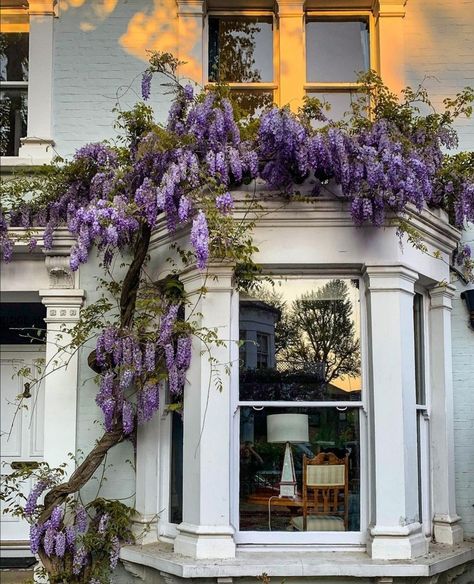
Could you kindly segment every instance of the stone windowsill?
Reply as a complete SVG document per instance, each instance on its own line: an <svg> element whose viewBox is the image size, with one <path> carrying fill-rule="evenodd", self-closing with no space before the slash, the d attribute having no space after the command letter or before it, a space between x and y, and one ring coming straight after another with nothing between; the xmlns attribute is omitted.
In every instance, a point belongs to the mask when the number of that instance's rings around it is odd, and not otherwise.
<svg viewBox="0 0 474 584"><path fill-rule="evenodd" d="M262 551L238 550L235 559L205 560L197 560L175 554L171 544L155 543L142 546L124 546L121 551L121 558L124 562L139 566L143 566L183 578L204 578L256 577L264 573L271 577L313 576L326 577L348 576L373 578L380 577L430 577L474 560L474 542L465 542L453 547L440 544L431 544L428 555L412 560L373 560L366 553L360 552L335 551L331 552L299 551L278 551Z"/></svg>

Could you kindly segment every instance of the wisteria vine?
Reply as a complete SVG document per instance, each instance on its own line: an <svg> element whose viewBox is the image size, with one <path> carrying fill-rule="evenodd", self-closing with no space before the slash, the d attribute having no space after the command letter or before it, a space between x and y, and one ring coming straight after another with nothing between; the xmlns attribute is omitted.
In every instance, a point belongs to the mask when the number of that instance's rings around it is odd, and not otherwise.
<svg viewBox="0 0 474 584"><path fill-rule="evenodd" d="M189 225L189 238L197 268L205 270L210 258L217 256L249 262L251 249L236 239L232 221L233 190L256 179L266 184L265 194L274 191L288 197L295 191L294 185L310 179L315 198L330 181L338 186L337 195L347 202L355 225L383 226L391 216L406 216L411 209L444 208L457 228L474 219L474 154L446 154L458 145L452 124L457 115L470 115L474 92L468 89L446 102L443 114L419 115L414 104L428 99L423 90L405 92L404 100L398 101L372 72L362 81L366 99L363 114L356 107L351 124L327 122L315 128L313 120L325 120L320 104L310 98L298 114L287 108L272 107L262 113L253 136L243 132L225 87L196 94L193 86L180 86L175 75L178 63L170 54L154 54L142 79L142 96L145 101L150 97L152 76L158 73L174 83L176 93L165 127L154 123L151 109L141 102L130 112L120 112L119 121L125 137L123 145L89 144L79 149L69 163L59 162L35 176L6 182L2 187L5 202L0 215L0 242L3 261L11 261L18 226L30 249L35 249L40 237L45 250L53 248L55 229L65 225L76 238L69 263L74 272L97 250L108 275L117 253L132 259L120 287L108 286L107 293L118 298L119 313L115 320L107 316L112 304L105 300L98 318L95 309L84 309L81 323L72 333L78 347L93 333L97 336L89 361L99 380L96 403L102 412L105 434L66 483L61 473L36 472L37 481L20 511L31 523L31 550L41 558L52 582L83 582L105 584L117 563L121 543L134 540L129 527L131 511L119 503L97 499L84 508L74 496L100 466L107 451L124 439L132 438L137 425L150 420L159 407L160 386L166 381L171 395L180 400L191 359L191 325L182 318L183 298L174 280L157 289L143 278L151 234L164 217L169 234ZM458 251L457 261L472 270L471 252L467 245Z"/></svg>

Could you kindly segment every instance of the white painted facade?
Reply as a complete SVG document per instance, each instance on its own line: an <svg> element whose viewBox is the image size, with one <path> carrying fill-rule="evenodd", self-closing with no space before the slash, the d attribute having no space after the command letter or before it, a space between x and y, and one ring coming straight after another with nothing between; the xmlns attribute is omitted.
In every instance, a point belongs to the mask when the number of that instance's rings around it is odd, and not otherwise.
<svg viewBox="0 0 474 584"><path fill-rule="evenodd" d="M132 445L123 443L111 453L109 477L103 496L136 497L137 526L150 525L141 546L128 547L121 552L128 572L120 575L124 582L163 582L163 573L179 578L239 578L250 582L263 571L276 578L346 577L399 579L459 574L459 582L472 581L473 548L461 539L474 536L474 340L459 282L450 285L449 259L460 234L447 224L444 214L427 212L412 218L431 251L441 251L441 260L415 250L407 243L402 248L393 229L354 228L347 209L334 199L322 198L314 206L295 202L285 207L268 201L269 213L258 221L254 236L259 251L255 259L268 271L286 274L344 276L360 278L364 394L360 404L361 452L360 531L343 533L262 533L251 536L238 530L239 481L238 368L223 365L238 362L239 299L229 266L210 266L217 279L207 281L208 294L198 302L203 326L216 327L227 345L214 349L224 390L220 393L209 386L210 366L197 341L185 391L183 467L183 516L180 525L170 522L171 419L164 406L154 420L138 432L136 475L123 461L134 457ZM147 48L171 50L190 62L186 73L201 83L204 79L206 5L201 1L97 2L30 0L30 62L28 134L18 156L2 160L3 168L38 164L50 158L53 150L66 157L85 142L114 137L112 108L118 98L123 109L136 102ZM439 79L426 82L437 102L472 82L474 75L473 39L474 1L416 0L371 3L348 0L337 5L373 12L376 24L379 69L394 87L421 82L426 74ZM47 306L47 357L57 353L59 327L73 325L84 303L95 301L94 261L73 278L66 265L71 241L61 232L51 253L29 255L19 246L13 262L2 268L1 286L6 302L18 294L35 295ZM86 349L77 355L59 354L66 366L45 378L44 458L53 465L68 460L68 452L88 451L100 431ZM420 522L416 478L418 473L412 304L415 292L423 296L425 311L425 347L427 388L425 477L422 482L425 516ZM291 34L302 30L303 3L279 0L282 58L304 46L302 38L288 44ZM153 242L152 261L156 277L162 275L162 260L171 255L166 234L158 229ZM281 80L280 103L292 100L302 72L296 67ZM159 120L165 119L168 101L154 80L152 99ZM202 286L202 274L190 269L181 276L190 297ZM459 122L460 148L474 148L473 123ZM328 8L328 2L312 2L311 8ZM463 239L473 242L472 230L464 232ZM340 551L333 562L328 550ZM430 538L437 542L428 554Z"/></svg>

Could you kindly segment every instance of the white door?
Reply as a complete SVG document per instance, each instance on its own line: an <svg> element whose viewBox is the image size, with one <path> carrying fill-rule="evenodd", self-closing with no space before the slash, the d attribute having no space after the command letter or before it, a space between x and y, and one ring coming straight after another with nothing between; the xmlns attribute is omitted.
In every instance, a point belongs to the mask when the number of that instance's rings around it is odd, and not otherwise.
<svg viewBox="0 0 474 584"><path fill-rule="evenodd" d="M22 407L18 406L17 396L24 393L27 388L28 378L17 373L26 367L30 368L32 377L38 376L38 363L45 358L44 346L25 345L19 346L1 346L0 351L1 376L0 381L0 399L1 421L0 449L1 471L2 478L10 473L16 462L37 462L43 460L44 408L44 384L31 384L31 397L26 397L21 400ZM2 523L1 536L1 546L25 547L21 545L29 539L29 526L27 522L16 517L2 514L0 518ZM28 494L31 487L31 480L29 484L25 484L24 493Z"/></svg>

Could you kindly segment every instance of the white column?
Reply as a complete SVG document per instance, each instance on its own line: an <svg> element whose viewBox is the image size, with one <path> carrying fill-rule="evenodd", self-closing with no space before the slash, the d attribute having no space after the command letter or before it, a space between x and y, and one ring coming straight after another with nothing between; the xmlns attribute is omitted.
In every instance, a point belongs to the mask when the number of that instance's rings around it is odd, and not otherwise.
<svg viewBox="0 0 474 584"><path fill-rule="evenodd" d="M204 85L205 77L203 69L203 63L208 61L204 59L204 44L203 40L204 28L205 4L204 0L177 0L178 10L178 59L183 62L179 69L179 76L185 80L191 80L197 82L200 86Z"/></svg>
<svg viewBox="0 0 474 584"><path fill-rule="evenodd" d="M413 310L414 283L418 277L416 273L402 266L367 266L365 272L368 289L370 366L371 373L372 449L375 506L370 531L369 551L373 558L388 559L408 559L423 555L427 550L427 545L419 520L417 482L417 434L416 430Z"/></svg>
<svg viewBox="0 0 474 584"><path fill-rule="evenodd" d="M65 330L71 328L77 323L84 296L84 291L78 289L56 288L57 289L40 290L39 293L47 309L47 316L45 320L47 325L46 348L46 373L44 386L45 396L44 460L54 467L67 462L70 472L75 466L68 453L76 454L76 413L78 373L78 352L72 350L68 347L71 337Z"/></svg>
<svg viewBox="0 0 474 584"><path fill-rule="evenodd" d="M189 310L193 310L193 319L197 321L198 326L216 330L218 337L224 342L219 347L214 343L208 347L196 337L193 341L192 362L187 375L188 382L184 392L183 506L183 521L178 527L179 534L175 540L174 551L195 558L231 558L235 556L234 530L230 524L230 367L232 350L231 329L233 288L231 267L209 267L210 273L205 281L202 273L193 268L181 277L190 301ZM199 296L203 285L207 290L204 296Z"/></svg>
<svg viewBox="0 0 474 584"><path fill-rule="evenodd" d="M152 420L138 427L137 436L136 471L136 500L135 505L136 513L134 517L134 531L138 544L143 545L157 541L158 503L159 487L158 482L159 466L159 447L160 417L157 412Z"/></svg>
<svg viewBox="0 0 474 584"><path fill-rule="evenodd" d="M54 10L52 0L29 0L29 65L27 137L22 140L19 156L32 158L34 162L49 162L54 154L51 147L54 143L52 139L52 106L53 84L53 32Z"/></svg>
<svg viewBox="0 0 474 584"><path fill-rule="evenodd" d="M452 285L436 286L429 291L431 299L429 317L430 341L431 416L431 452L433 479L433 509L434 513L433 524L435 541L452 545L459 543L463 540L463 530L459 524L460 518L456 513L455 494L454 446L453 423L453 392L451 340L451 308L455 289Z"/></svg>

